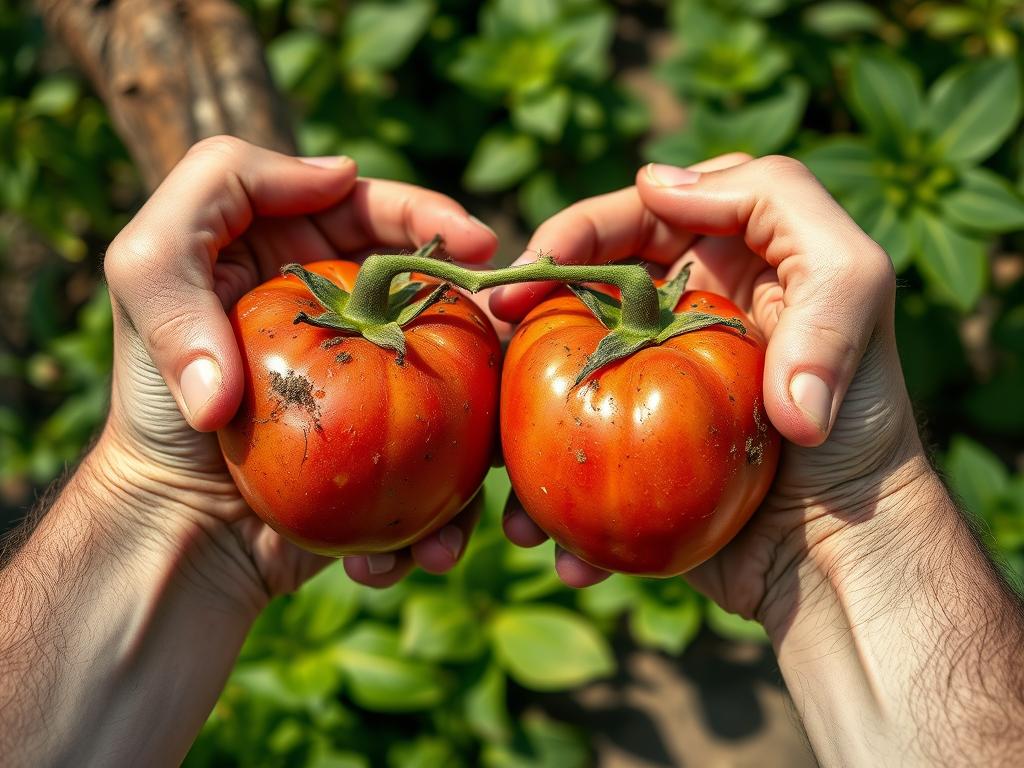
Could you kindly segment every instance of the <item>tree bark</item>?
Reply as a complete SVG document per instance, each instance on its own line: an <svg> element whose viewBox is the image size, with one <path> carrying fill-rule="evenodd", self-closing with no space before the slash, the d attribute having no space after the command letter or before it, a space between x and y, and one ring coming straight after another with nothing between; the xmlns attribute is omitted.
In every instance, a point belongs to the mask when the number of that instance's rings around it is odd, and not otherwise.
<svg viewBox="0 0 1024 768"><path fill-rule="evenodd" d="M256 144L292 154L297 148L283 99L274 86L262 52L262 44L250 19L232 0L34 0L48 27L68 48L108 108L118 132L133 157L146 185L152 190L195 142L210 135L231 134Z"/></svg>

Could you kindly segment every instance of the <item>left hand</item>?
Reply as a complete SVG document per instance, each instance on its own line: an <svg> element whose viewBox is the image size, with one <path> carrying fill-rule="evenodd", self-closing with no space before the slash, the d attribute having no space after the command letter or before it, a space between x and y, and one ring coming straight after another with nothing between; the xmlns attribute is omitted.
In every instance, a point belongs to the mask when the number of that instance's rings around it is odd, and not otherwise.
<svg viewBox="0 0 1024 768"><path fill-rule="evenodd" d="M172 541L213 538L233 578L217 577L215 587L240 582L257 591L256 602L293 589L330 561L292 545L252 515L227 472L213 431L228 423L240 403L243 387L241 358L225 310L256 285L278 274L283 263L357 257L373 247L412 248L440 233L452 258L472 264L489 260L498 244L494 233L446 196L403 183L357 178L356 164L349 158L292 158L228 137L215 137L193 147L109 247L105 267L115 311L115 358L111 412L104 433L90 459L113 483L171 501L181 512L172 519L140 520L138 524ZM345 558L345 568L353 579L378 588L395 583L416 564L437 573L454 566L474 525L479 505L474 503L448 525L401 552Z"/></svg>

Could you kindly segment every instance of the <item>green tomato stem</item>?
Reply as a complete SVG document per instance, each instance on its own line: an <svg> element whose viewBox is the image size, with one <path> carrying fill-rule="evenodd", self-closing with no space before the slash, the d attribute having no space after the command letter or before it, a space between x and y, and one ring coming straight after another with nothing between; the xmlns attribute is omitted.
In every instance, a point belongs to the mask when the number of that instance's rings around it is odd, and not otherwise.
<svg viewBox="0 0 1024 768"><path fill-rule="evenodd" d="M440 242L437 238L412 255L371 255L363 263L345 310L346 317L361 325L375 325L387 322L390 286L394 278L403 273L418 272L446 281L473 293L487 288L518 283L549 281L565 283L593 282L615 285L621 291L621 318L617 329L652 337L658 333L660 326L659 294L651 278L644 268L636 265L609 265L589 266L556 264L550 257L542 257L533 263L492 270L472 270L428 256Z"/></svg>

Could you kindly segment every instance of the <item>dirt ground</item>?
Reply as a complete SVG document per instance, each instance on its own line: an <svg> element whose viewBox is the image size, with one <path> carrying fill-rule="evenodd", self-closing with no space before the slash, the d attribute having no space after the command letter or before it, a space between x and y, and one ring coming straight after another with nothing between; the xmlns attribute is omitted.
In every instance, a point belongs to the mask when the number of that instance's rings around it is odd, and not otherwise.
<svg viewBox="0 0 1024 768"><path fill-rule="evenodd" d="M626 647L618 648L622 662L617 678L590 686L571 696L541 697L540 705L550 716L576 725L592 734L598 768L683 768L694 765L703 768L811 768L816 765L770 648L752 643L725 642L705 630L680 659L674 659L663 654Z"/></svg>

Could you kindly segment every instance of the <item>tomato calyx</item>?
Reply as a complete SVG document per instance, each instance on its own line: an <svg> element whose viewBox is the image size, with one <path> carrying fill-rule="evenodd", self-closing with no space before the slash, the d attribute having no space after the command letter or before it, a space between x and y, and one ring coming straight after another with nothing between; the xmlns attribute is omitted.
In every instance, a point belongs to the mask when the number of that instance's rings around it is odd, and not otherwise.
<svg viewBox="0 0 1024 768"><path fill-rule="evenodd" d="M351 316L348 310L352 295L325 277L309 271L299 264L291 263L282 268L282 274L294 276L301 280L325 311L314 315L299 310L293 322L360 335L377 346L396 352L396 364L404 364L406 349L403 328L428 308L444 298L451 287L448 283L441 283L423 299L414 299L428 284L407 277L395 290L389 291L383 317L369 320ZM416 255L428 258L441 242L438 236L417 251Z"/></svg>
<svg viewBox="0 0 1024 768"><path fill-rule="evenodd" d="M739 319L721 317L710 313L694 311L675 312L675 307L686 288L690 273L691 263L686 263L676 277L657 288L659 310L657 327L636 329L622 326L622 302L604 292L582 285L571 284L567 286L610 332L602 339L577 376L573 386L577 386L593 373L612 362L628 356L646 347L658 345L674 337L716 325L732 327L745 336L746 326Z"/></svg>

